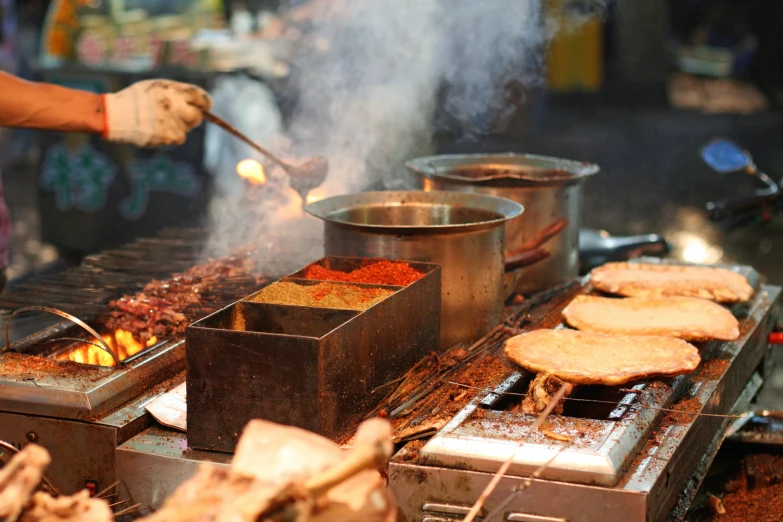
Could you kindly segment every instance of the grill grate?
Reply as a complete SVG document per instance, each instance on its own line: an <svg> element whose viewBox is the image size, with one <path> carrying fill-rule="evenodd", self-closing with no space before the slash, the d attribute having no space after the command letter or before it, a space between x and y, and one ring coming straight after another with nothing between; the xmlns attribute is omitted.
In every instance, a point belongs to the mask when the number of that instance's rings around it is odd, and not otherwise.
<svg viewBox="0 0 783 522"><path fill-rule="evenodd" d="M123 247L86 257L81 265L57 274L45 274L38 276L3 293L0 297L0 310L11 311L25 306L44 305L55 307L81 318L92 319L104 309L103 305L123 294L132 293L139 290L152 279L164 278L187 269L198 262L207 238L205 231L200 229L166 229L154 238L139 239Z"/></svg>

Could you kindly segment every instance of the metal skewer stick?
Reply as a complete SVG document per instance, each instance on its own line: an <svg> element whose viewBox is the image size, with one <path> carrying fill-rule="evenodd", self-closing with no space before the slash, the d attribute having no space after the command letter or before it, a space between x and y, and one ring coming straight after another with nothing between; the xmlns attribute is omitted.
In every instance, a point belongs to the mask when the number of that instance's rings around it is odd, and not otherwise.
<svg viewBox="0 0 783 522"><path fill-rule="evenodd" d="M527 441L527 434L520 442L517 448L503 464L484 490L479 497L476 502L463 520L463 522L472 522L483 507L490 495L493 493L500 481L506 474L517 454L519 448ZM538 417L528 433L538 430L556 406L566 395L570 394L573 389L573 384L567 383L560 387L547 406Z"/></svg>

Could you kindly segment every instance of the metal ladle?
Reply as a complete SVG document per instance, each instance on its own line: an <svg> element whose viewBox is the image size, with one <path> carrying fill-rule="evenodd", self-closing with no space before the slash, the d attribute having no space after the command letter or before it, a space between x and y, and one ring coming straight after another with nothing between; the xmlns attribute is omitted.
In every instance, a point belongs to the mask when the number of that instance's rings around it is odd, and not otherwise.
<svg viewBox="0 0 783 522"><path fill-rule="evenodd" d="M239 139L280 166L289 176L291 187L301 196L303 208L307 204L306 197L309 192L322 184L326 177L329 169L328 160L324 157L317 157L311 158L298 167L293 166L272 154L221 118L206 110L204 114L206 120L220 127L230 134Z"/></svg>

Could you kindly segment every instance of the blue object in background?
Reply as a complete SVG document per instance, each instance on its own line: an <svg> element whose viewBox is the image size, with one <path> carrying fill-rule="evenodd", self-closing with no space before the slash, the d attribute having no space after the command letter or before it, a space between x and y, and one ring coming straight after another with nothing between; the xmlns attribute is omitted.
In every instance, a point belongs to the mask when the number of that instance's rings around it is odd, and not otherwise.
<svg viewBox="0 0 783 522"><path fill-rule="evenodd" d="M713 170L724 174L736 172L743 170L749 167L752 163L750 156L742 149L734 143L726 139L719 138L711 142L702 149L701 154L702 158Z"/></svg>

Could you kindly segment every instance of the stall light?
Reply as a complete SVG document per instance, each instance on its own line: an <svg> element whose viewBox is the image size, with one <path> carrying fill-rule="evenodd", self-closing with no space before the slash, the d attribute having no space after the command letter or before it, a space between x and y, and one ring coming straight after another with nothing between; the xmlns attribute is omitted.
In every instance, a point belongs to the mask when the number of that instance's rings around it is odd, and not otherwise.
<svg viewBox="0 0 783 522"><path fill-rule="evenodd" d="M676 242L679 243L682 249L682 259L687 262L696 263L714 263L720 261L723 255L722 249L715 245L712 245L703 238L694 234L682 233Z"/></svg>

